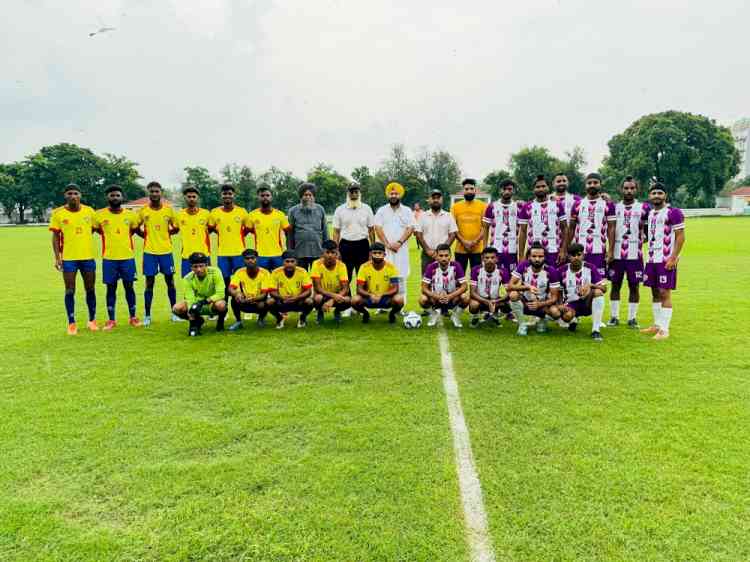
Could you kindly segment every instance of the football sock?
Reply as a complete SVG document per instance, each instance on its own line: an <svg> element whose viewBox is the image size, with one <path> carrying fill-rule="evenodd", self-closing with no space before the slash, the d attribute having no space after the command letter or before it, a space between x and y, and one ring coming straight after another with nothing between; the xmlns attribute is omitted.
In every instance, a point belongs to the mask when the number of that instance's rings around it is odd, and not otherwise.
<svg viewBox="0 0 750 562"><path fill-rule="evenodd" d="M96 316L96 294L94 289L86 290L86 302L88 310L89 316L89 321L95 320Z"/></svg>
<svg viewBox="0 0 750 562"><path fill-rule="evenodd" d="M602 319L605 305L605 301L604 296L600 296L592 298L592 332L599 331L602 323Z"/></svg>
<svg viewBox="0 0 750 562"><path fill-rule="evenodd" d="M635 302L637 303L628 303L628 320L632 320L636 319L638 310L639 303Z"/></svg>
<svg viewBox="0 0 750 562"><path fill-rule="evenodd" d="M610 303L610 317L614 319L619 319L619 315L620 301L618 300L611 300Z"/></svg>
<svg viewBox="0 0 750 562"><path fill-rule="evenodd" d="M106 284L106 304L107 312L109 320L114 321L115 319L116 290L116 284Z"/></svg>
<svg viewBox="0 0 750 562"><path fill-rule="evenodd" d="M124 288L125 292L125 296L129 310L129 314L131 318L136 316L136 298L134 288L132 284L125 284Z"/></svg>
<svg viewBox="0 0 750 562"><path fill-rule="evenodd" d="M66 292L64 297L65 307L69 323L75 323L75 300L74 293L70 292Z"/></svg>
<svg viewBox="0 0 750 562"><path fill-rule="evenodd" d="M235 299L231 299L230 304L232 310L235 317L237 321L241 321L241 313L240 309L239 304Z"/></svg>
<svg viewBox="0 0 750 562"><path fill-rule="evenodd" d="M153 288L146 288L144 291L144 301L145 315L150 317L151 313L151 308L153 297Z"/></svg>
<svg viewBox="0 0 750 562"><path fill-rule="evenodd" d="M662 307L661 302L652 302L653 320L653 324L656 326L661 327L661 317Z"/></svg>
<svg viewBox="0 0 750 562"><path fill-rule="evenodd" d="M170 303L170 310L175 306L176 300L176 288L173 286L168 286L167 289L168 298Z"/></svg>
<svg viewBox="0 0 750 562"><path fill-rule="evenodd" d="M669 328L672 316L673 308L665 308L663 307L661 311L661 323L660 327L664 332L669 333Z"/></svg>
<svg viewBox="0 0 750 562"><path fill-rule="evenodd" d="M525 320L523 312L523 304L520 299L517 301L511 301L510 304L511 309L515 316L518 322L519 326L524 324Z"/></svg>

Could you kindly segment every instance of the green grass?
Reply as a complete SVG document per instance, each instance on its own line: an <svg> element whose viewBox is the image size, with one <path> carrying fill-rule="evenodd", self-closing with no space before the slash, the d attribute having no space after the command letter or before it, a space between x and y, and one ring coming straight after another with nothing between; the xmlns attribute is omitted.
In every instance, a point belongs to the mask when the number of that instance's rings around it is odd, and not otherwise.
<svg viewBox="0 0 750 562"><path fill-rule="evenodd" d="M5 320L0 330L0 448L0 560L467 560L467 552L435 331L388 328L382 315L366 326L350 320L339 331L330 327L260 331L253 326L237 334L215 334L209 326L202 339L187 339L185 324L169 324L164 287L157 281L153 327L141 331L127 327L123 295L118 299L120 327L114 332L65 336L61 281L52 266L48 232L40 228L0 229ZM750 219L698 219L689 221L670 340L658 344L625 328L607 329L601 347L589 341L585 323L575 336L555 328L545 336L513 337L512 328L449 331L453 357L498 560L750 560L750 394L748 384ZM640 320L650 319L650 298L644 294ZM418 278L413 260L410 301L415 301ZM99 318L104 318L103 292L99 290ZM78 316L86 318L79 288ZM142 304L142 281L138 283L139 311Z"/></svg>

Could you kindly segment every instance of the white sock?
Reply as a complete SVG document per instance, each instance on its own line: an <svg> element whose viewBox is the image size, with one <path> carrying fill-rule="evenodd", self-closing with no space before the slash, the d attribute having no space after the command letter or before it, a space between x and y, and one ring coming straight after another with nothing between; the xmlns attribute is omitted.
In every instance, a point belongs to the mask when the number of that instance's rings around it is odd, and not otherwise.
<svg viewBox="0 0 750 562"><path fill-rule="evenodd" d="M620 301L618 300L611 300L610 303L610 317L613 319L619 319L619 315Z"/></svg>
<svg viewBox="0 0 750 562"><path fill-rule="evenodd" d="M510 304L511 309L516 317L519 324L519 326L524 324L523 304L521 300L516 301L511 301Z"/></svg>
<svg viewBox="0 0 750 562"><path fill-rule="evenodd" d="M653 324L658 327L661 327L661 319L662 307L661 302L652 302L653 320Z"/></svg>
<svg viewBox="0 0 750 562"><path fill-rule="evenodd" d="M660 327L665 333L669 333L669 328L672 316L673 308L662 308L661 313L661 322Z"/></svg>
<svg viewBox="0 0 750 562"><path fill-rule="evenodd" d="M628 303L628 320L636 320L639 304L639 303L635 302L637 303Z"/></svg>
<svg viewBox="0 0 750 562"><path fill-rule="evenodd" d="M592 298L592 332L599 331L602 323L602 319L605 305L605 301L604 296L600 296Z"/></svg>

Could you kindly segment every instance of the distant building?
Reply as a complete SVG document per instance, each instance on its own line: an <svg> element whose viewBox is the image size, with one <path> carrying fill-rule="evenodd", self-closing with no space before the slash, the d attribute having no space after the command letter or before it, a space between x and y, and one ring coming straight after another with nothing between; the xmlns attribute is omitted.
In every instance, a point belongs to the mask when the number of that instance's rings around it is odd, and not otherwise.
<svg viewBox="0 0 750 562"><path fill-rule="evenodd" d="M744 186L729 192L722 192L716 199L716 208L729 208L729 214L750 214L750 186Z"/></svg>
<svg viewBox="0 0 750 562"><path fill-rule="evenodd" d="M731 129L735 142L736 147L740 153L741 158L740 165L740 171L737 177L743 178L750 175L750 118L746 118L738 121L732 125Z"/></svg>

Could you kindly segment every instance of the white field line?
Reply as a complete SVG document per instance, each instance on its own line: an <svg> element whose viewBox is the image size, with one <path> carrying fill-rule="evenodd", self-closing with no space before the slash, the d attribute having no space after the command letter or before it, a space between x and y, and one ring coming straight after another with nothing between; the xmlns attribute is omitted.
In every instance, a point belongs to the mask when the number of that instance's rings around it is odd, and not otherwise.
<svg viewBox="0 0 750 562"><path fill-rule="evenodd" d="M462 410L459 392L454 372L448 337L444 329L440 328L438 337L442 366L444 391L445 391L456 461L456 465L467 534L467 539L471 552L472 562L495 562L495 556L488 530L487 518L484 506L481 485L475 468L468 429Z"/></svg>

